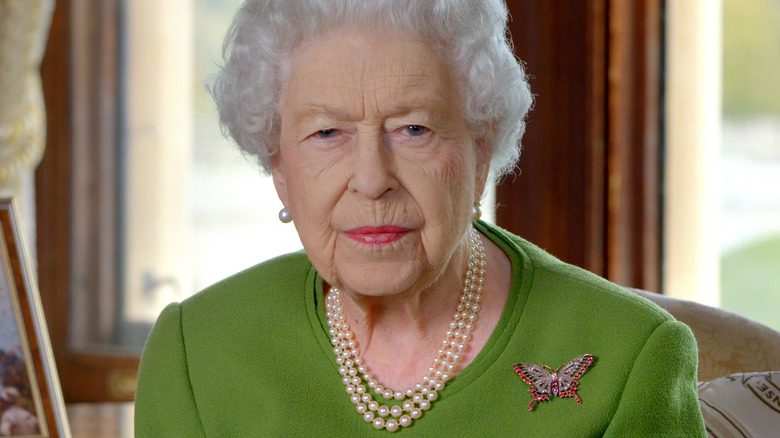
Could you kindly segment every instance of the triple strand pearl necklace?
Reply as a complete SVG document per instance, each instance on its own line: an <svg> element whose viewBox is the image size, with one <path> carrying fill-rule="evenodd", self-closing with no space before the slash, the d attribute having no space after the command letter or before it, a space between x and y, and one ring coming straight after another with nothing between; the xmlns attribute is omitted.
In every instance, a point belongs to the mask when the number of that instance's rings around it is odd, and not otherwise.
<svg viewBox="0 0 780 438"><path fill-rule="evenodd" d="M371 374L360 356L356 341L344 314L340 292L337 288L331 287L327 296L326 311L333 350L346 391L359 414L377 430L384 429L391 432L411 425L413 421L420 418L423 412L429 409L455 371L457 365L469 343L480 306L486 267L485 252L478 232L472 228L470 232L469 262L464 274L463 288L456 311L431 367L421 381L405 391L392 390L381 385ZM391 406L376 402L368 386L379 397L397 402Z"/></svg>

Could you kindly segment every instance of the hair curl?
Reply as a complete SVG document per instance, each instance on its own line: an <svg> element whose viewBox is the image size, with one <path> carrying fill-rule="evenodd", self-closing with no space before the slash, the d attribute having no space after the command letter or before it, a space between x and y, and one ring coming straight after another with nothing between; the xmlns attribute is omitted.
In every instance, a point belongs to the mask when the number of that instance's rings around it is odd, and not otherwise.
<svg viewBox="0 0 780 438"><path fill-rule="evenodd" d="M510 41L506 38L507 10L503 0L246 0L234 18L223 45L224 66L211 79L208 88L217 105L223 134L231 137L245 153L253 157L267 173L271 170L270 157L278 151L280 134L280 96L286 80L287 63L291 52L297 44L343 25L359 23L368 29L380 26L417 35L442 52L459 80L464 115L477 139L490 135L492 145L491 174L496 177L511 171L520 155L520 142L525 126L525 117L533 101L523 68L513 54Z"/></svg>

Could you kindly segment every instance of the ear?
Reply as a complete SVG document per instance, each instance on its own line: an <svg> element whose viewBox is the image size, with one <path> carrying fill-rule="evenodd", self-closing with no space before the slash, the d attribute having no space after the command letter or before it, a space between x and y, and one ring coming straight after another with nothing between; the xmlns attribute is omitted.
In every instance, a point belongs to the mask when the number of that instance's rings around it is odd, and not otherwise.
<svg viewBox="0 0 780 438"><path fill-rule="evenodd" d="M283 205L286 207L288 206L288 201L287 180L281 156L281 151L277 151L271 158L271 163L272 177L277 194Z"/></svg>
<svg viewBox="0 0 780 438"><path fill-rule="evenodd" d="M481 199L484 193L490 173L490 164L493 150L492 147L492 131L490 131L481 138L475 141L476 157L475 188L475 197L474 202L479 202Z"/></svg>

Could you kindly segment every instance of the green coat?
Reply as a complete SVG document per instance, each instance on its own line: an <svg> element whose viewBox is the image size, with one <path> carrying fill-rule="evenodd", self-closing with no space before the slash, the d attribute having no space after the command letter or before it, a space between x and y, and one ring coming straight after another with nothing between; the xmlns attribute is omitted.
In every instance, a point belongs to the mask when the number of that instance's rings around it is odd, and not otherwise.
<svg viewBox="0 0 780 438"><path fill-rule="evenodd" d="M475 360L450 381L430 410L408 428L395 432L405 436L563 437L706 436L696 394L697 349L690 329L653 304L583 270L563 263L529 243L493 226L477 222L476 227L510 256L513 272L512 291L497 327ZM303 252L273 259L227 279L178 304L170 304L160 316L148 340L140 366L135 413L136 437L323 437L382 436L356 412L345 391L331 350L323 304L322 280ZM532 412L526 410L532 399L528 385L512 369L518 361L556 367L586 353L595 355L595 362L579 379L580 405L571 397L538 402Z"/></svg>

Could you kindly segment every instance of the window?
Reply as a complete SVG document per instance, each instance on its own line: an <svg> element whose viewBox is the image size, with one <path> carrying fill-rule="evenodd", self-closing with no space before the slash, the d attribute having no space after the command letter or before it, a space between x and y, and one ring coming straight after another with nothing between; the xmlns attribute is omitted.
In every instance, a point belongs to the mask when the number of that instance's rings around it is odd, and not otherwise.
<svg viewBox="0 0 780 438"><path fill-rule="evenodd" d="M120 139L122 216L119 234L122 240L119 261L123 274L118 285L119 319L118 336L111 341L140 350L156 317L167 303L181 300L213 283L261 261L302 247L292 225L281 224L276 217L281 206L269 177L261 176L258 167L245 158L220 135L215 108L203 85L220 61L220 43L240 0L207 1L198 0L157 3L129 2L124 3L124 31L120 33L124 56L121 60L123 135Z"/></svg>
<svg viewBox="0 0 780 438"><path fill-rule="evenodd" d="M780 306L780 195L780 92L780 13L780 0L723 0L723 118L721 130L720 167L722 177L718 186L721 212L720 275L721 307L755 319L780 331L780 314L776 311Z"/></svg>
<svg viewBox="0 0 780 438"><path fill-rule="evenodd" d="M775 310L780 304L780 195L777 189L780 183L780 81L776 72L780 65L780 2L773 0L724 0L700 5L692 2L669 2L669 80L667 188L669 202L666 233L667 249L667 288L671 294L715 305L780 329L780 317Z"/></svg>

